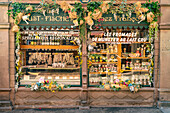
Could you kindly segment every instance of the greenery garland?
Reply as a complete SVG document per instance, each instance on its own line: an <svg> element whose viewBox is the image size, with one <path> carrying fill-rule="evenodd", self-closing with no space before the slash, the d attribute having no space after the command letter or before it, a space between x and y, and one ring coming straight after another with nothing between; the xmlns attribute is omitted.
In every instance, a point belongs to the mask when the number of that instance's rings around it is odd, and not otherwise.
<svg viewBox="0 0 170 113"><path fill-rule="evenodd" d="M19 42L20 34L18 25L23 17L24 15L26 20L29 20L29 16L30 16L32 12L40 12L44 14L45 16L46 11L50 9L54 9L60 7L64 12L68 12L70 20L71 19L73 19L73 24L74 22L75 26L79 26L80 32L80 37L82 37L81 41L82 40L86 38L84 38L85 24L83 23L87 23L90 27L91 30L94 23L93 21L100 20L101 20L102 16L102 14L106 13L110 13L114 14L115 19L116 18L118 14L122 14L123 18L124 16L131 17L132 13L135 13L138 18L141 20L137 23L139 23L143 21L147 21L150 25L149 26L149 39L152 45L148 45L148 48L150 48L151 56L150 67L150 71L151 75L153 72L154 60L153 62L154 56L154 46L153 48L154 39L157 38L158 26L157 20L158 21L157 17L160 16L160 11L159 9L160 7L158 2L150 2L150 1L143 4L139 2L138 2L134 4L128 4L127 5L126 0L112 0L109 2L91 2L87 4L87 10L86 10L82 7L81 3L75 3L73 6L68 3L64 1L59 3L57 1L51 0L54 2L50 3L49 3L45 1L40 2L39 6L35 7L31 5L27 5L18 2L10 3L10 6L13 8L9 10L7 14L13 18L14 20L14 25L12 29L12 31L17 32L16 41L16 47L17 53L16 58L16 87L18 87L18 84L21 73L21 67L20 62L21 64L20 56L21 54L19 50Z"/></svg>

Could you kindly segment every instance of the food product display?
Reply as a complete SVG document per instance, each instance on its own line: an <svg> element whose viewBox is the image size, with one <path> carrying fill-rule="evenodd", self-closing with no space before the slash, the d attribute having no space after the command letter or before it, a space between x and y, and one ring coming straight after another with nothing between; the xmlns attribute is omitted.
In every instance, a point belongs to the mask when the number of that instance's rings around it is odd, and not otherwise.
<svg viewBox="0 0 170 113"><path fill-rule="evenodd" d="M68 31L70 32L62 31L56 31L52 32L42 31L31 31L29 32L23 32L22 35L21 39L22 63L23 75L20 82L21 85L27 85L36 82L41 78L44 78L44 80L53 80L59 82L57 83L61 83L73 85L80 85L80 58L78 52L80 41L78 36L79 32L74 32Z"/></svg>
<svg viewBox="0 0 170 113"><path fill-rule="evenodd" d="M116 79L123 81L131 80L130 81L135 84L140 84L144 86L151 86L149 69L150 59L150 55L151 55L148 51L148 46L149 42L147 36L147 31L139 30L137 30L135 37L129 36L111 36L116 32L113 30L106 30L106 32L101 33L100 31L98 35L96 30L94 34L92 30L92 32L89 38L90 42L89 47L90 45L89 51L90 55L89 56L89 60L91 63L91 65L89 69L89 84L92 85L98 85L108 83L113 84ZM121 32L130 32L125 30L120 32L121 35ZM141 40L146 40L144 41L139 41ZM106 34L110 34L109 36Z"/></svg>

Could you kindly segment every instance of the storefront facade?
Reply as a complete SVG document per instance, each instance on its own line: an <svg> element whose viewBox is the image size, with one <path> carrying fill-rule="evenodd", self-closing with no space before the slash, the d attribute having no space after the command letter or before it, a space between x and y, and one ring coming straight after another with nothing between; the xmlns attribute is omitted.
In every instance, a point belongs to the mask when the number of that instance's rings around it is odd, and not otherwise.
<svg viewBox="0 0 170 113"><path fill-rule="evenodd" d="M14 20L5 13L10 9L8 1L2 1L0 5L2 15L0 29L1 39L1 66L0 73L1 78L0 87L0 98L2 109L44 108L78 108L85 109L91 107L137 107L141 106L145 107L160 106L167 106L169 99L169 93L168 62L168 40L169 29L168 18L168 12L169 4L167 0L159 1L161 8L160 8L162 15L159 19L159 31L158 38L154 42L154 65L152 79L150 82L150 75L148 67L150 60L151 51L149 52L147 44L149 43L148 32L148 25L145 21L138 24L138 20L135 20L135 16L131 19L121 17L121 16L116 19L114 14L104 14L102 20L97 24L102 24L97 28L89 29L89 25L83 25L86 29L82 31L74 25L72 20L68 18L68 14L64 13L60 8L53 14L47 11L46 15L34 12L27 24L24 20L19 23L21 36L19 49L20 48L22 54L19 56L22 62L22 75L19 81L16 80L16 72L15 63L17 60L16 53L18 52L16 49L16 40L17 34L12 31L13 22ZM62 84L71 85L71 88L65 88L60 91L50 92L52 91L33 91L29 88L24 87L40 81L40 79L49 81L54 80ZM96 87L102 84L113 84L116 88L120 86L114 83L117 78L121 78L122 81L129 80L133 83L140 83L143 87L139 89L139 91L135 93L130 92L128 88L124 88L121 85L121 90L115 91L109 88L105 85L101 85L105 88L98 88ZM31 5L36 5L41 1L30 1ZM135 3L138 1L128 1L128 3ZM79 40L79 37L85 37L85 39ZM76 1L69 1L69 3L73 3ZM84 3L82 7L87 7ZM79 34L83 32L83 36Z"/></svg>

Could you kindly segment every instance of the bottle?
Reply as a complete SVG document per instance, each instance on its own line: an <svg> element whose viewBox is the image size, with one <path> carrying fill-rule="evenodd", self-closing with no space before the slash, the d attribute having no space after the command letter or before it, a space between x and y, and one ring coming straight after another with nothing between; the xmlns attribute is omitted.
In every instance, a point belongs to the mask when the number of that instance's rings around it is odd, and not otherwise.
<svg viewBox="0 0 170 113"><path fill-rule="evenodd" d="M54 40L54 36L52 36L52 45L56 44L55 43Z"/></svg>
<svg viewBox="0 0 170 113"><path fill-rule="evenodd" d="M56 45L56 42L55 35L53 35L54 45Z"/></svg>
<svg viewBox="0 0 170 113"><path fill-rule="evenodd" d="M32 35L31 45L34 45L34 36Z"/></svg>
<svg viewBox="0 0 170 113"><path fill-rule="evenodd" d="M105 65L105 72L109 71L108 70L107 65Z"/></svg>
<svg viewBox="0 0 170 113"><path fill-rule="evenodd" d="M43 35L42 40L42 45L45 45L45 37Z"/></svg>
<svg viewBox="0 0 170 113"><path fill-rule="evenodd" d="M103 66L102 64L100 71L101 72L103 72Z"/></svg>
<svg viewBox="0 0 170 113"><path fill-rule="evenodd" d="M124 48L124 53L126 53L126 48Z"/></svg>
<svg viewBox="0 0 170 113"><path fill-rule="evenodd" d="M35 34L34 36L34 45L38 44L37 43L37 40Z"/></svg>
<svg viewBox="0 0 170 113"><path fill-rule="evenodd" d="M53 40L51 35L50 38L50 45L53 45Z"/></svg>
<svg viewBox="0 0 170 113"><path fill-rule="evenodd" d="M130 62L126 61L126 69L129 69L128 63Z"/></svg>
<svg viewBox="0 0 170 113"><path fill-rule="evenodd" d="M57 41L57 45L60 45L60 37L56 37L58 38Z"/></svg>
<svg viewBox="0 0 170 113"><path fill-rule="evenodd" d="M30 36L28 36L27 39L27 44L25 45L30 45Z"/></svg>
<svg viewBox="0 0 170 113"><path fill-rule="evenodd" d="M130 64L130 70L133 70L133 65L131 61Z"/></svg>
<svg viewBox="0 0 170 113"><path fill-rule="evenodd" d="M40 40L40 45L42 45L42 41L43 37L41 35Z"/></svg>
<svg viewBox="0 0 170 113"><path fill-rule="evenodd" d="M48 35L47 38L47 45L50 45L50 39Z"/></svg>
<svg viewBox="0 0 170 113"><path fill-rule="evenodd" d="M47 45L47 36L45 36L45 40L44 45Z"/></svg>
<svg viewBox="0 0 170 113"><path fill-rule="evenodd" d="M63 40L61 38L59 41L59 45L63 45Z"/></svg>

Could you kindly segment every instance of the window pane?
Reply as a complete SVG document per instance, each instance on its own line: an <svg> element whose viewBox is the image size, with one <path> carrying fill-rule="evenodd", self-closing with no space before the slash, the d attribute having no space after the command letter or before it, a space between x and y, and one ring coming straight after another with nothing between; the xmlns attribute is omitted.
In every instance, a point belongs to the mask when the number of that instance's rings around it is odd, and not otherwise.
<svg viewBox="0 0 170 113"><path fill-rule="evenodd" d="M144 86L151 86L149 70L148 71L149 66L150 54L148 46L150 45L148 38L148 30L143 28L144 29L107 29L104 31L91 31L91 34L89 38L90 45L89 46L89 61L91 65L89 68L89 85L99 85L105 83L114 84L116 79L118 79L124 81L130 80L133 83L141 84Z"/></svg>
<svg viewBox="0 0 170 113"><path fill-rule="evenodd" d="M80 85L80 68L78 51L77 51L79 47L79 38L78 40L79 32L77 31L56 31L58 32L38 31L34 32L30 31L32 32L22 32L21 47L22 53L22 65L23 65L22 69L23 75L20 81L20 85L27 85L33 83L38 82L40 78L44 78L44 80L55 81L57 81L57 83L60 83L72 85Z"/></svg>

